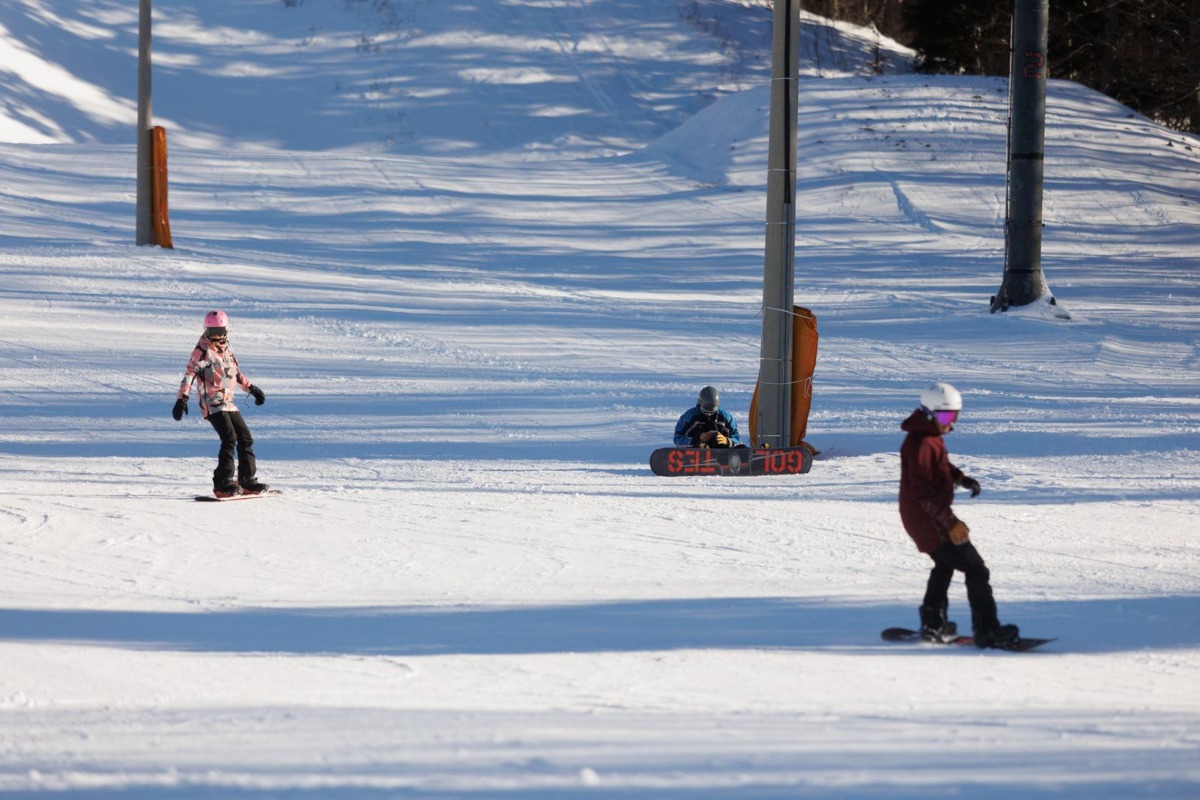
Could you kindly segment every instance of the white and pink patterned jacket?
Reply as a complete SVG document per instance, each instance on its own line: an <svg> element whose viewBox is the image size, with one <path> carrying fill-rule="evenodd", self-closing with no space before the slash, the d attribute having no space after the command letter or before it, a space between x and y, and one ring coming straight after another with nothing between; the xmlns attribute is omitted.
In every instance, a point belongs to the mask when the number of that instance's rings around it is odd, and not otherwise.
<svg viewBox="0 0 1200 800"><path fill-rule="evenodd" d="M215 412L238 410L234 402L234 393L236 385L249 391L252 382L240 371L237 360L228 344L216 344L202 336L192 353L176 397L185 399L189 396L193 382L198 381L199 404L204 418Z"/></svg>

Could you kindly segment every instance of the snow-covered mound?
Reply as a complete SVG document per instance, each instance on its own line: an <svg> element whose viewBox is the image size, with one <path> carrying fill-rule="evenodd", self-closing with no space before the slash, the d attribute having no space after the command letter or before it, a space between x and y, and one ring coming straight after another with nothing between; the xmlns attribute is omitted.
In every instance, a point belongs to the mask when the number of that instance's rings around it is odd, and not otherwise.
<svg viewBox="0 0 1200 800"><path fill-rule="evenodd" d="M154 12L154 114L176 144L192 147L310 149L368 149L397 153L518 155L526 159L630 151L677 126L718 98L760 83L769 69L770 12L765 2L593 0L589 2L485 2L452 7L423 0L340 0L160 2ZM0 142L128 144L136 118L137 3L124 0L8 0L0 21ZM860 74L908 69L912 55L893 42L853 27L823 25L805 14L805 72L811 74Z"/></svg>
<svg viewBox="0 0 1200 800"><path fill-rule="evenodd" d="M809 475L791 478L655 479L644 462L707 382L744 426L759 359L768 13L763 2L320 0L158 0L156 108L171 129L172 251L133 247L133 1L9 0L3 4L0 175L0 793L143 798L798 798L1194 798L1200 785L1200 314L1200 141L1164 130L1076 84L1051 83L1044 267L1069 320L986 310L1002 274L1005 91L1001 80L920 76L876 73L874 36L839 25L810 39L837 43L842 61L809 59L801 91L797 300L816 311L822 338L809 439L825 451ZM955 382L967 405L949 450L984 491L955 505L989 564L1003 620L1059 640L1031 655L883 644L880 628L914 624L929 564L907 541L896 512L898 425L932 378ZM268 402L244 405L264 479L283 495L231 504L193 503L209 486L217 438L196 412L175 423L169 410L204 312L228 310L235 353ZM961 583L954 586L950 616L970 625Z"/></svg>

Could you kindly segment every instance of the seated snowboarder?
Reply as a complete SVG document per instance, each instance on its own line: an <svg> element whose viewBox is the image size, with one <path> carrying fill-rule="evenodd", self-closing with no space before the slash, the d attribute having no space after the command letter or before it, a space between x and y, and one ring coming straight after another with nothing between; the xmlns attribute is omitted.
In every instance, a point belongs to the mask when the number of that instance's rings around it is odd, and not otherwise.
<svg viewBox="0 0 1200 800"><path fill-rule="evenodd" d="M929 555L933 561L920 614L922 638L928 641L948 641L958 633L956 623L947 621L948 591L956 570L964 573L975 643L979 647L1007 647L1020 639L1017 625L1000 625L990 582L990 574L982 557L969 540L969 529L951 510L955 487L964 487L975 497L981 492L980 484L950 462L943 436L952 431L962 408L962 395L949 383L935 383L920 394L920 405L900 426L908 433L900 449L901 469L899 505L903 525L920 552Z"/></svg>
<svg viewBox="0 0 1200 800"><path fill-rule="evenodd" d="M676 447L693 447L724 448L745 447L741 440L736 423L731 414L719 407L719 394L713 386L705 386L699 393L696 405L684 413L677 422L674 435L674 443Z"/></svg>

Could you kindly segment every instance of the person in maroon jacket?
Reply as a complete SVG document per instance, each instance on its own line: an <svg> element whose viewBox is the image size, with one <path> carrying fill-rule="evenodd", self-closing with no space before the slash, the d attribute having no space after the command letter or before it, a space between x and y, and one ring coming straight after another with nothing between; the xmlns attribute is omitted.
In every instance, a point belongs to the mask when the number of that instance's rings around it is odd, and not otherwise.
<svg viewBox="0 0 1200 800"><path fill-rule="evenodd" d="M969 528L951 510L955 487L967 488L973 498L981 493L981 485L950 462L943 436L952 431L962 408L962 395L949 383L935 383L920 394L921 405L900 425L907 435L901 447L900 514L905 529L920 551L930 556L933 562L920 614L922 638L931 641L947 641L957 635L957 625L947 620L948 590L956 570L964 573L976 646L982 647L1006 646L1020 638L1017 626L1000 624L990 582L990 574L983 559L969 539Z"/></svg>

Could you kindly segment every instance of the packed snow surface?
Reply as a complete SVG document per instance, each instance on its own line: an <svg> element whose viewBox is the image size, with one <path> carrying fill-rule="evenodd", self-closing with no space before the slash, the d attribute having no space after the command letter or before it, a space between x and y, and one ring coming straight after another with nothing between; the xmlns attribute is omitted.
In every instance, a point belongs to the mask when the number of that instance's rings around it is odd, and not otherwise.
<svg viewBox="0 0 1200 800"><path fill-rule="evenodd" d="M1049 82L1043 266L1057 302L988 314L1003 271L1005 80L912 75L910 52L869 32L805 17L798 184L797 302L816 313L821 339L808 440L822 451L808 476L658 479L645 463L707 383L744 427L759 360L770 14L766 2L607 0L173 0L156 4L154 112L169 136L173 251L133 246L137 4L126 0L1 0L0 27L0 793L90 797L353 798L1196 798L1200 776L1200 145L1074 83ZM989 565L1003 620L1056 642L1029 654L882 643L881 628L914 624L929 564L902 532L896 508L900 423L931 380L952 381L967 399L949 451L984 491L955 503ZM178 424L168 414L205 311L228 311L233 349L268 403L240 405L255 435L261 477L284 494L220 505L191 499L209 490L217 438L195 408ZM961 580L952 589L951 617L970 627Z"/></svg>

